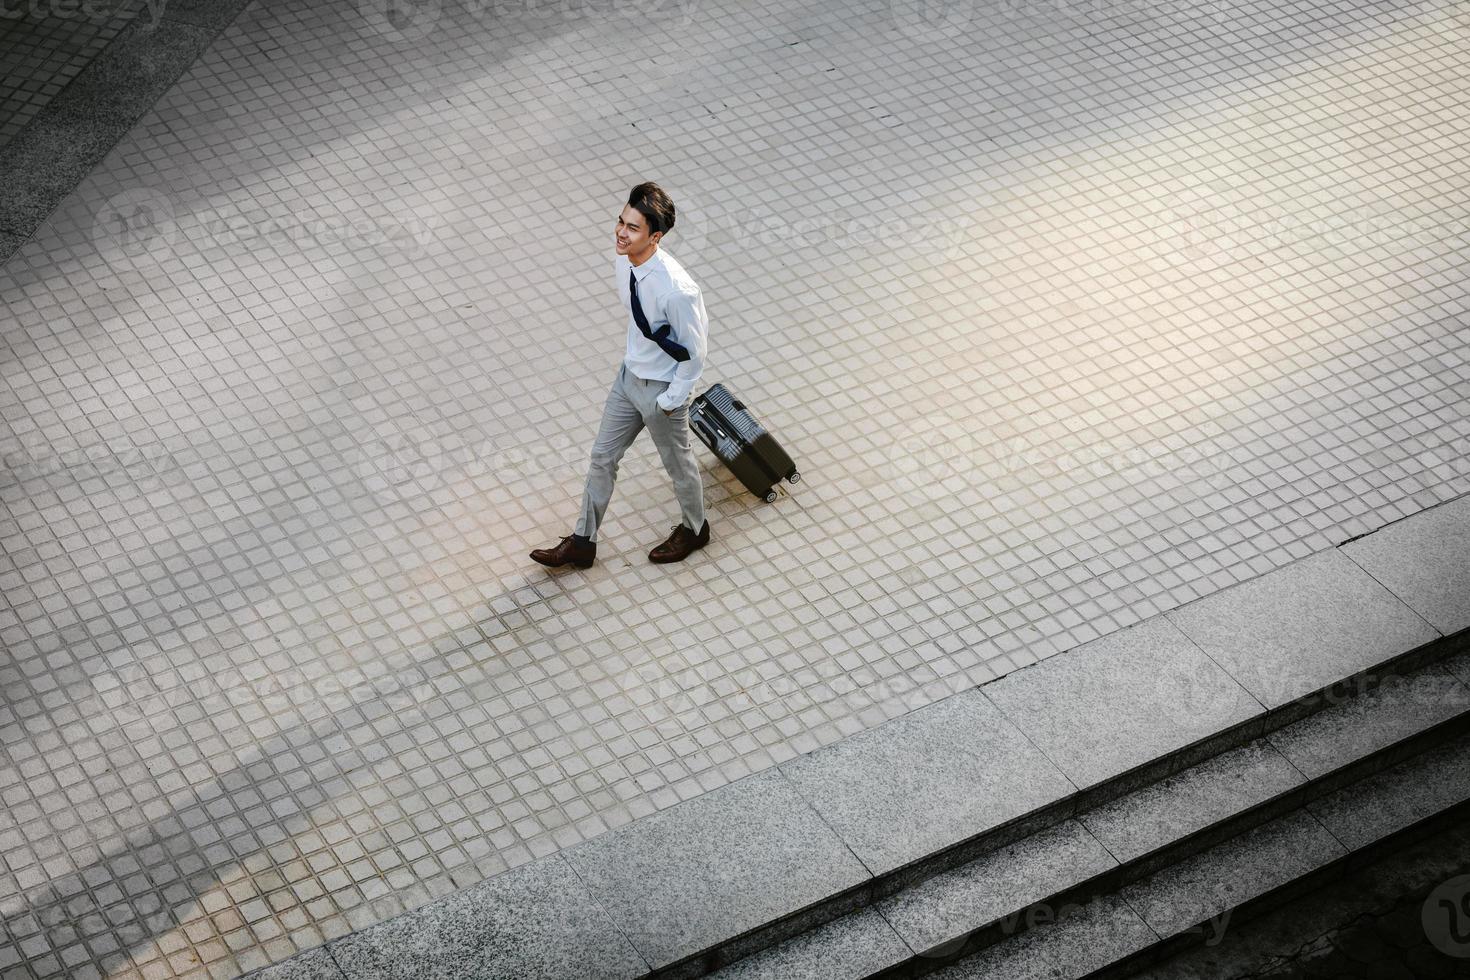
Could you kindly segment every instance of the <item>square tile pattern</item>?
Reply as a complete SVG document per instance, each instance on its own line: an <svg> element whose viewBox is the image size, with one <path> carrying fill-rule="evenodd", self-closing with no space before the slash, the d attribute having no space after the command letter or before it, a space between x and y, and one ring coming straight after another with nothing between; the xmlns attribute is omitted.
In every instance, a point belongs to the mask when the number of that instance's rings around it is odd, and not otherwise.
<svg viewBox="0 0 1470 980"><path fill-rule="evenodd" d="M1470 329L1467 325L1470 21L1454 3L1224 0L1201 5L917 3L913 0L358 3L256 1L0 270L0 977L233 977L545 856L1470 490ZM713 321L708 373L751 402L798 459L804 480L771 506L755 501L701 449L714 539L693 561L666 568L644 560L678 513L651 442L627 454L593 570L549 575L525 554L569 531L623 332L610 275L612 221L631 184L651 177L671 189L680 213L668 247L700 280Z"/></svg>

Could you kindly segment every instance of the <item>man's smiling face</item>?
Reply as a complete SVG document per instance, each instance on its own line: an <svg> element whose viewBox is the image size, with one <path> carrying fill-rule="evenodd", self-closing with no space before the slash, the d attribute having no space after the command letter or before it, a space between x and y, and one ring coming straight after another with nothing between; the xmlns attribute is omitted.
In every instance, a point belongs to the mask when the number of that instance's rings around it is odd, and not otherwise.
<svg viewBox="0 0 1470 980"><path fill-rule="evenodd" d="M650 235L647 220L638 210L630 205L625 205L617 220L615 231L615 246L617 254L636 257L644 255L662 236L662 232Z"/></svg>

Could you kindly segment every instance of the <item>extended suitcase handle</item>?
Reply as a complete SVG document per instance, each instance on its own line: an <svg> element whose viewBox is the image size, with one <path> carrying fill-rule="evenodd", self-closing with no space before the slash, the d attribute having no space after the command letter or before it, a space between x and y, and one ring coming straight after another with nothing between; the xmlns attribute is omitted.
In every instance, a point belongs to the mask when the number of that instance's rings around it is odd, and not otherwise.
<svg viewBox="0 0 1470 980"><path fill-rule="evenodd" d="M695 419L692 423L696 430L703 438L707 445L713 447L717 441L716 431L714 430L701 419Z"/></svg>

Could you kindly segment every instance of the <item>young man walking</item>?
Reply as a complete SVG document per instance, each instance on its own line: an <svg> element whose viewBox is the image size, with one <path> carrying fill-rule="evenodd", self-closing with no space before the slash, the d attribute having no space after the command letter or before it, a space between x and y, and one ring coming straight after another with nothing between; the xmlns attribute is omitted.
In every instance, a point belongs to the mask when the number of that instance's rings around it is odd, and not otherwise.
<svg viewBox="0 0 1470 980"><path fill-rule="evenodd" d="M668 194L652 182L634 186L616 224L614 269L622 302L628 314L625 356L606 400L599 430L594 441L581 512L574 532L554 547L531 551L531 558L544 565L590 567L595 559L596 535L610 499L620 458L646 425L673 482L683 519L667 540L648 553L655 563L678 562L708 543L710 534L704 510L702 483L688 425L688 406L694 385L701 375L707 350L708 320L700 290L681 264L658 248L660 240L675 224L675 207Z"/></svg>

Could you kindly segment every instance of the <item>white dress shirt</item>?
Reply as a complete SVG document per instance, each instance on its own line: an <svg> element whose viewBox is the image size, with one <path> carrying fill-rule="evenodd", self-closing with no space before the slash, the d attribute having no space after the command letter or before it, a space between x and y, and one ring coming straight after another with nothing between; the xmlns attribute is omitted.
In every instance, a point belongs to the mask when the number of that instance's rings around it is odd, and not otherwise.
<svg viewBox="0 0 1470 980"><path fill-rule="evenodd" d="M707 350L708 320L699 287L675 258L656 246L654 253L636 268L626 255L615 255L615 274L622 303L628 315L625 361L628 370L637 377L671 382L657 400L659 407L667 411L678 407L687 401L704 368ZM656 332L665 322L671 326L670 339L684 347L690 355L686 361L677 361L653 341L644 336L632 314L629 269L637 278L639 297L651 332Z"/></svg>

